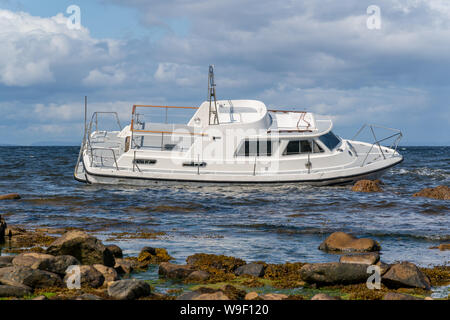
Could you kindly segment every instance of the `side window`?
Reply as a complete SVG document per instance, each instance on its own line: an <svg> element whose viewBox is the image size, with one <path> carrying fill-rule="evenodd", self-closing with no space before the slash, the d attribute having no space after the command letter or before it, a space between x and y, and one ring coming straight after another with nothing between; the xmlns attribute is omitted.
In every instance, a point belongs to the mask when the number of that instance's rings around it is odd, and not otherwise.
<svg viewBox="0 0 450 320"><path fill-rule="evenodd" d="M236 153L236 156L244 156L248 157L259 156L271 156L272 154L272 141L268 140L245 140L240 146L240 147Z"/></svg>
<svg viewBox="0 0 450 320"><path fill-rule="evenodd" d="M290 140L284 152L283 151L283 155L295 155L305 153L312 153L312 152L316 153L323 152L323 149L313 141L309 140Z"/></svg>

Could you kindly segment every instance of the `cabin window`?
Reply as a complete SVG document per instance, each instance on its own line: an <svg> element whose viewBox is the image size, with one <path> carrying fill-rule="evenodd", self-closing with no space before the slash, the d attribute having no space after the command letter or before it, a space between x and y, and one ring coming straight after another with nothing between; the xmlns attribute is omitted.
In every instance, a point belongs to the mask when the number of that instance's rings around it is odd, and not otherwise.
<svg viewBox="0 0 450 320"><path fill-rule="evenodd" d="M341 140L332 132L331 131L319 137L319 139L329 150L333 150L339 144Z"/></svg>
<svg viewBox="0 0 450 320"><path fill-rule="evenodd" d="M245 140L241 145L237 152L236 151L236 156L244 156L248 157L259 156L271 156L272 154L272 141L268 140Z"/></svg>
<svg viewBox="0 0 450 320"><path fill-rule="evenodd" d="M323 150L318 144L313 141L309 140L290 140L284 152L283 151L283 155L296 155L306 153L318 153L323 152Z"/></svg>

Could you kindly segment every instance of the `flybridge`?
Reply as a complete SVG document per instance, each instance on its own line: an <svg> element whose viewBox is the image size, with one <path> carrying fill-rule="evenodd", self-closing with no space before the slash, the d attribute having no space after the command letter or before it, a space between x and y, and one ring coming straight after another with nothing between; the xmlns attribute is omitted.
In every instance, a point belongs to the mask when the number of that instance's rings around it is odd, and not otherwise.
<svg viewBox="0 0 450 320"><path fill-rule="evenodd" d="M389 168L401 162L403 158L396 150L402 135L398 130L387 128L391 133L388 137L380 139L374 132L380 127L369 125L361 128L373 133L374 140L370 143L344 139L333 133L333 125L330 119L307 111L287 110L268 110L263 102L255 100L217 100L214 70L210 66L208 80L208 100L198 106L185 107L149 105L134 105L131 110L131 123L122 128L117 114L109 112L95 112L89 124L85 124L85 134L74 174L76 180L89 183L148 185L160 181L174 182L243 183L306 183L322 185L351 183L362 178L377 178ZM109 116L116 119L118 130L106 131L99 126L99 117ZM182 112L191 114L182 121L171 121L169 114L179 117Z"/></svg>

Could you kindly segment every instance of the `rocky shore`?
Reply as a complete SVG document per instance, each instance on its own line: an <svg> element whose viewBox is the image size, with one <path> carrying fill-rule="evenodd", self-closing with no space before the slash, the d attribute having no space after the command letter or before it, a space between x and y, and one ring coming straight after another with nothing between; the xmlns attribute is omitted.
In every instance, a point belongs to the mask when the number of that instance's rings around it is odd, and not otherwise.
<svg viewBox="0 0 450 320"><path fill-rule="evenodd" d="M18 226L9 226L4 218L0 217L0 299L53 300L211 300L342 300L354 299L373 300L430 300L433 288L450 285L450 266L436 266L432 268L421 268L408 261L404 261L388 264L381 260L382 245L374 240L340 232L330 233L317 249L336 257L336 262L320 263L289 262L282 264L272 264L261 261L246 261L235 257L203 253L196 253L188 256L184 264L175 264L169 252L165 248L143 247L138 256L124 256L121 248L115 244L106 245L92 234L85 231L71 228L40 228L28 229ZM178 285L175 289L162 291L157 289L154 280L135 279L135 275L150 269L158 273L159 281ZM433 189L425 189L413 195L446 200L450 199L450 189L444 185ZM363 181L354 185L352 190L358 192L383 192L381 181ZM107 242L138 238L153 239L157 234L142 231L142 234L119 233L110 235ZM0 200L14 201L21 198L18 194L0 196ZM450 249L447 242L433 248L444 251Z"/></svg>
<svg viewBox="0 0 450 320"><path fill-rule="evenodd" d="M333 233L325 239L318 249L335 254L339 261L328 263L301 263L269 264L261 261L249 262L234 257L201 253L189 255L183 265L171 263L173 259L164 248L143 247L138 257L124 257L121 248L116 245L106 245L89 233L79 230L72 230L40 228L29 230L9 225L1 218L5 245L2 252L10 250L13 255L0 256L0 299L71 300L133 300L138 299L177 300L282 300L287 299L308 300L371 299L399 300L412 299L430 299L432 287L450 284L450 267L419 268L410 262L401 262L390 265L380 261L380 244L371 239L358 238L342 232ZM172 290L162 293L156 291L151 281L133 279L133 275L146 270L152 266L157 266L159 278L163 281L183 284L185 289ZM368 266L380 267L381 287L377 289L368 289ZM58 237L50 235L59 233Z"/></svg>

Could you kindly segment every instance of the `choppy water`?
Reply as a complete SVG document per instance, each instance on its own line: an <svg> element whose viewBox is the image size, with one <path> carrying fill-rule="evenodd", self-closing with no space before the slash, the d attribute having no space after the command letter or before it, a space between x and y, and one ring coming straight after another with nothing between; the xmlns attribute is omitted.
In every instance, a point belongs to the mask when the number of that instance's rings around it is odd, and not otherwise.
<svg viewBox="0 0 450 320"><path fill-rule="evenodd" d="M450 184L450 147L409 147L400 149L406 160L383 176L385 192L373 194L355 193L348 187L317 187L292 185L276 186L239 186L233 185L211 186L194 186L190 185L168 186L161 185L144 188L116 186L89 186L74 181L72 175L78 152L78 147L0 147L0 194L15 192L22 194L22 201L0 201L0 213L4 214L8 223L34 227L40 226L63 227L72 226L96 231L99 237L106 240L112 232L135 232L138 228L166 233L159 240L136 239L113 242L124 248L125 254L136 255L143 246L165 247L180 263L193 253L200 252L230 255L242 258L248 261L261 260L271 263L279 263L288 261L317 262L338 261L338 256L322 252L316 248L333 231L351 232L359 237L368 237L378 240L382 246L382 260L389 262L407 260L422 266L449 264L450 253L428 248L450 240L450 211L448 202L423 198L414 198L410 196L425 187Z"/></svg>

